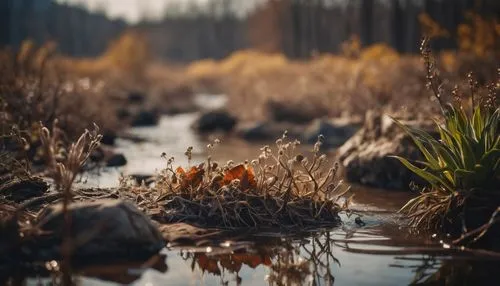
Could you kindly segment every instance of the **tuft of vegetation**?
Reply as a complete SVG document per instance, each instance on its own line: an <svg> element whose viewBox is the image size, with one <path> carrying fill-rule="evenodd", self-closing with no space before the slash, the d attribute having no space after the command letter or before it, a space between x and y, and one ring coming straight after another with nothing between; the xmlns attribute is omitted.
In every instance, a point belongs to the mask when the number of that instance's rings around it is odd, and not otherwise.
<svg viewBox="0 0 500 286"><path fill-rule="evenodd" d="M208 158L206 162L186 170L181 167L173 169L174 158L167 158L167 167L160 175L156 182L155 191L161 193L154 203L159 211L155 218L166 223L179 222L192 223L206 227L241 228L256 228L277 227L282 228L332 226L340 223L339 212L346 209L350 200L342 198L349 190L337 176L338 164L329 165L325 155L319 153L323 138L319 138L312 151L312 158L307 158L295 152L299 141L288 141L285 135L277 140L275 149L268 146L263 146L261 155L255 160L236 165L231 161L222 166ZM190 159L192 148L188 148L186 155ZM215 148L212 143L208 148ZM155 209L150 206L146 209Z"/></svg>
<svg viewBox="0 0 500 286"><path fill-rule="evenodd" d="M84 165L94 151L99 147L102 136L99 132L98 126L94 123L94 129L90 131L86 129L75 142L70 145L66 146L61 138L64 134L62 130L57 126L58 122L56 119L52 128L53 132L52 135L47 127L41 127L40 133L41 143L44 150L44 156L46 161L48 177L52 178L57 189L64 192L70 192L72 186L77 176L82 170Z"/></svg>
<svg viewBox="0 0 500 286"><path fill-rule="evenodd" d="M54 57L55 44L49 43L38 48L30 41L25 41L16 53L9 50L0 50L0 151L4 162L18 162L14 165L8 164L13 168L1 165L9 172L15 172L22 169L27 170L32 163L42 163L41 157L45 156L41 140L41 126L48 126L50 130L55 124L60 131L59 141L65 143L75 140L84 132L90 122L96 122L106 130L117 130L116 120L106 108L112 105L101 85L99 86L87 78L77 78L66 76L60 68L59 63Z"/></svg>
<svg viewBox="0 0 500 286"><path fill-rule="evenodd" d="M435 122L440 135L438 139L421 130L405 126L396 120L396 123L408 133L425 157L425 162L411 162L404 158L396 157L410 170L428 182L429 186L424 188L419 196L409 201L401 210L409 217L412 226L422 229L440 229L453 232L459 229L465 237L477 241L489 227L500 220L496 216L500 207L500 114L498 98L500 87L500 82L493 83L486 88L480 88L470 73L469 78L470 98L466 101L455 89L453 93L455 99L453 103L445 103L442 96L443 92L435 65L427 41L423 40L422 53L426 64L429 84L443 112L443 120ZM479 227L482 231L473 231Z"/></svg>

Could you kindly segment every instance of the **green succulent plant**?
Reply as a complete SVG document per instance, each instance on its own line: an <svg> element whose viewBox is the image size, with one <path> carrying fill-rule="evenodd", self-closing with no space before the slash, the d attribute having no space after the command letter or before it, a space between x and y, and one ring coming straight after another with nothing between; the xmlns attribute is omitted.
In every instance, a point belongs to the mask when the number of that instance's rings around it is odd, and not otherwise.
<svg viewBox="0 0 500 286"><path fill-rule="evenodd" d="M445 104L442 99L439 78L427 45L424 41L422 51L428 72L427 77L431 88L441 107L443 120L435 121L440 138L435 138L428 133L416 128L406 126L396 119L395 121L411 138L423 155L424 161L411 162L403 157L395 157L411 171L426 181L428 185L421 190L420 195L409 201L401 210L410 220L410 225L422 229L442 229L453 232L458 229L464 234L472 229L491 224L499 219L493 217L500 213L500 111L497 101L500 82L492 83L488 88L488 92L478 100L476 83L469 73L469 85L471 89L470 108L465 108L460 98L453 104ZM456 95L456 90L452 93Z"/></svg>
<svg viewBox="0 0 500 286"><path fill-rule="evenodd" d="M433 227L432 223L441 223L435 218L444 218L453 207L463 204L467 198L480 197L500 197L500 136L499 132L500 110L476 106L472 115L468 115L462 108L448 104L444 116L444 123L435 122L440 135L438 140L420 129L408 127L396 120L397 124L408 133L425 158L424 162L411 162L405 158L397 157L406 167L426 181L430 185L418 197L411 200L401 209L412 218L412 222L416 227L426 222L429 229Z"/></svg>

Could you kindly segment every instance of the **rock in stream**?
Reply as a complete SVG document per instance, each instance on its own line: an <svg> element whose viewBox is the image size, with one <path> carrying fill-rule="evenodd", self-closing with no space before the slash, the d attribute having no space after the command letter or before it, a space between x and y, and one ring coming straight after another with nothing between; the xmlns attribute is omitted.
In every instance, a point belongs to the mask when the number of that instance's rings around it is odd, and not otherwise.
<svg viewBox="0 0 500 286"><path fill-rule="evenodd" d="M389 116L381 114L377 112L369 111L366 116L364 126L355 135L339 148L338 153L339 159L345 170L346 176L349 181L363 184L374 187L399 190L408 189L410 182L414 181L420 184L424 184L422 180L410 171L400 162L396 158L389 157L394 155L403 157L412 161L419 160L423 160L423 156L407 134L403 130L397 126ZM404 124L411 125L435 134L431 122L420 120L414 120L412 121L403 121Z"/></svg>
<svg viewBox="0 0 500 286"><path fill-rule="evenodd" d="M159 251L164 245L164 240L161 234L149 218L136 208L132 203L120 200L107 199L90 202L82 202L72 203L69 207L71 222L72 241L75 246L73 256L78 258L95 257L105 257L110 255L114 258L123 257L146 257ZM59 249L64 233L64 220L63 205L60 203L49 207L42 212L38 219L38 228L45 234L37 238L35 244L37 252L45 259L50 259L54 256L59 257L60 253Z"/></svg>

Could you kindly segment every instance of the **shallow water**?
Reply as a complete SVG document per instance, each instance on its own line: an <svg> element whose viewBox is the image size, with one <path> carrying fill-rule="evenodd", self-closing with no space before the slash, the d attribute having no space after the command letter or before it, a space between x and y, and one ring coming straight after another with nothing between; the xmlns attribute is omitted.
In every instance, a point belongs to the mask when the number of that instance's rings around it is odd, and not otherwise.
<svg viewBox="0 0 500 286"><path fill-rule="evenodd" d="M95 266L83 269L80 283L84 285L108 285L133 283L133 285L281 285L381 285L407 285L417 281L422 282L432 274L438 272L438 281L425 285L444 285L447 280L453 285L463 285L470 277L475 285L495 285L491 273L500 267L498 259L478 258L466 253L446 249L436 241L429 240L400 228L396 212L410 197L409 193L370 189L353 185L354 200L351 207L359 212L365 225L361 226L355 223L355 215L349 217L343 215L343 225L337 228L293 237L272 233L245 236L223 243L208 243L201 246L169 246L147 263ZM146 140L142 144L118 139L118 151L125 154L129 163L124 168L103 170L99 175L85 175L86 186L116 186L121 174L152 174L164 167L166 163L160 156L164 151L168 157L174 156L176 164L183 165L189 164L183 153L188 146L194 146L193 163L203 161L208 154L206 145L217 136L210 138L200 137L190 130L189 126L195 118L196 113L162 117L158 126L131 129L130 133ZM258 157L260 145L250 144L233 138L229 139L221 137L222 143L209 153L215 160L225 161L231 159L237 162ZM45 279L29 279L28 284L36 285L40 282L50 282ZM302 146L306 151L311 146Z"/></svg>

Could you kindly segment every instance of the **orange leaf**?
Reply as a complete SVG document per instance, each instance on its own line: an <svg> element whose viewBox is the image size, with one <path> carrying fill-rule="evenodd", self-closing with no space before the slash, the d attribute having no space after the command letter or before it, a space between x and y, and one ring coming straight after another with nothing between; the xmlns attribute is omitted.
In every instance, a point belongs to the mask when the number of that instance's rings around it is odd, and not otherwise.
<svg viewBox="0 0 500 286"><path fill-rule="evenodd" d="M230 255L224 255L220 260L220 265L227 270L232 271L230 272L236 273L240 271L242 266L241 262L233 261Z"/></svg>
<svg viewBox="0 0 500 286"><path fill-rule="evenodd" d="M252 189L256 188L257 186L256 180L255 179L255 175L252 167L248 167L245 171L241 179L241 187L243 190Z"/></svg>
<svg viewBox="0 0 500 286"><path fill-rule="evenodd" d="M255 188L257 185L254 172L252 167L247 168L242 164L240 164L225 172L223 180L225 186L229 184L236 179L240 180L240 186L243 191L248 189Z"/></svg>
<svg viewBox="0 0 500 286"><path fill-rule="evenodd" d="M179 166L176 170L177 171L175 172L181 176L185 175L185 172L183 168Z"/></svg>
<svg viewBox="0 0 500 286"><path fill-rule="evenodd" d="M237 179L241 179L246 170L243 164L240 164L225 172L223 180L224 181L224 185L226 185L230 184L233 180Z"/></svg>
<svg viewBox="0 0 500 286"><path fill-rule="evenodd" d="M175 172L179 175L181 183L181 187L184 188L191 187L195 188L200 185L203 180L203 176L205 171L202 165L201 165L197 167L193 167L186 173L182 167L178 167Z"/></svg>
<svg viewBox="0 0 500 286"><path fill-rule="evenodd" d="M269 256L265 255L264 257L263 264L267 266L271 266L272 264L271 258Z"/></svg>
<svg viewBox="0 0 500 286"><path fill-rule="evenodd" d="M199 266L201 270L205 271L205 270L209 272L220 276L221 272L218 265L217 260L210 258L209 258L204 254L200 254L198 255L197 256L197 261Z"/></svg>
<svg viewBox="0 0 500 286"><path fill-rule="evenodd" d="M261 264L264 264L264 261L263 261L261 256L259 255L245 254L234 254L233 257L233 261L237 262L238 263L242 263L247 265L251 267L251 268L255 268Z"/></svg>

